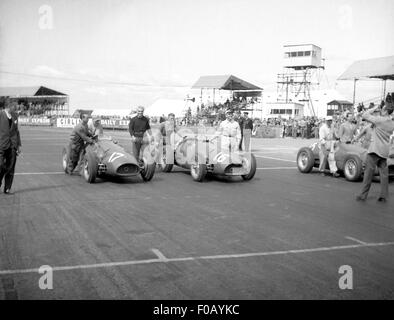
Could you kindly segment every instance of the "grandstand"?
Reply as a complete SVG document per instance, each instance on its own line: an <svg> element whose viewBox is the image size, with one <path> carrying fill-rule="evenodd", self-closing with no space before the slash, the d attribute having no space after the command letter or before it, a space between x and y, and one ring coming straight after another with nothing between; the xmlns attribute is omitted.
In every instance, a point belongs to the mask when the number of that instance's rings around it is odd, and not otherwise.
<svg viewBox="0 0 394 320"><path fill-rule="evenodd" d="M43 86L36 86L34 87L0 87L0 99L4 100L6 98L10 99L12 102L16 102L20 107L20 114L28 116L69 116L69 97L68 95Z"/></svg>

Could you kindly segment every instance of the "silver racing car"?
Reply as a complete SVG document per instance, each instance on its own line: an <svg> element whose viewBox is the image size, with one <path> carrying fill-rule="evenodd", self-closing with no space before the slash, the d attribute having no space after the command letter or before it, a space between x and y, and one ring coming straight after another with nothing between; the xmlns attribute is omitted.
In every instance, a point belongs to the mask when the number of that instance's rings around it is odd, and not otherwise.
<svg viewBox="0 0 394 320"><path fill-rule="evenodd" d="M161 154L161 159L159 159L158 164L161 168L163 172L170 172L174 165L190 170L191 175L194 180L199 182L203 181L207 174L222 176L240 176L245 180L250 180L254 177L256 170L256 161L255 157L251 152L231 151L229 149L221 148L223 144L222 137L217 135L190 134L182 137L178 142L165 145Z"/></svg>

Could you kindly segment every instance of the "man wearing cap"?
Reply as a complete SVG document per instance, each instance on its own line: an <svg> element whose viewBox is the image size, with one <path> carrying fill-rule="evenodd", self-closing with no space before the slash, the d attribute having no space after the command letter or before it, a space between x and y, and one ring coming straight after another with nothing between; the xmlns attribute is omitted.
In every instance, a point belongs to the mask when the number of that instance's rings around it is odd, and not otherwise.
<svg viewBox="0 0 394 320"><path fill-rule="evenodd" d="M336 164L334 158L329 160L329 156L331 152L331 158L333 157L335 144L335 137L334 130L332 127L332 116L327 116L326 121L323 122L319 130L319 161L320 159L319 170L323 176L325 173L325 169L328 161L330 170L333 176L334 177L338 177L337 169Z"/></svg>
<svg viewBox="0 0 394 320"><path fill-rule="evenodd" d="M150 136L150 126L149 119L144 116L144 107L140 105L137 109L137 116L130 119L129 126L129 132L131 136L133 154L138 161L140 156L140 151L143 144L143 139L146 132Z"/></svg>
<svg viewBox="0 0 394 320"><path fill-rule="evenodd" d="M251 133L252 135L253 125L253 120L248 117L248 112L244 112L243 129L243 135L245 150L246 152L250 151Z"/></svg>
<svg viewBox="0 0 394 320"><path fill-rule="evenodd" d="M11 189L13 181L16 161L17 157L21 151L21 143L20 134L18 128L18 116L16 112L16 104L12 104L8 99L5 102L5 109L0 112L0 188L4 177L5 182L4 189L4 194L12 194Z"/></svg>
<svg viewBox="0 0 394 320"><path fill-rule="evenodd" d="M366 167L364 173L363 184L362 189L360 194L356 196L356 201L365 201L368 195L376 166L377 166L379 170L381 190L378 199L379 202L387 202L389 185L388 174L387 159L389 154L390 138L394 130L394 122L392 118L394 107L393 103L387 103L380 112L380 115L372 115L379 107L379 106L374 107L366 111L362 116L364 120L373 124L374 126L372 130L372 138L368 150L366 162Z"/></svg>
<svg viewBox="0 0 394 320"><path fill-rule="evenodd" d="M222 136L222 149L227 151L231 150L232 151L237 151L239 147L239 142L241 138L241 130L238 122L234 120L233 113L230 109L226 113L226 120L222 121L219 126L219 132Z"/></svg>
<svg viewBox="0 0 394 320"><path fill-rule="evenodd" d="M80 115L81 122L75 126L70 136L70 140L69 147L70 151L68 165L65 172L71 175L74 170L77 166L82 154L85 150L85 143L93 143L92 136L91 132L90 132L88 127L89 115L82 113Z"/></svg>

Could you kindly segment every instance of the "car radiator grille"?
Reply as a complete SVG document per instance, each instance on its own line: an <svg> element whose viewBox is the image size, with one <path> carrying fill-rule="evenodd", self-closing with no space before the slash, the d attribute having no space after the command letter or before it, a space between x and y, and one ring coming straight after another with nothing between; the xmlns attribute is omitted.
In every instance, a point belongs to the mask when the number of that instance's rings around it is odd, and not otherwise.
<svg viewBox="0 0 394 320"><path fill-rule="evenodd" d="M137 165L131 164L123 164L125 165L121 165L117 170L117 174L122 175L133 175L138 173L139 171L139 169Z"/></svg>

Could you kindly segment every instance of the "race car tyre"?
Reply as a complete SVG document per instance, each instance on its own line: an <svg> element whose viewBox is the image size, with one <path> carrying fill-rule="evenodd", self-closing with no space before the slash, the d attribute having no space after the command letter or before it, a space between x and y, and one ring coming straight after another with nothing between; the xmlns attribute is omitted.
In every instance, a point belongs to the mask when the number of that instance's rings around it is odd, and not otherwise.
<svg viewBox="0 0 394 320"><path fill-rule="evenodd" d="M243 160L251 163L247 163L246 166L249 167L250 165L250 169L248 174L244 175L242 175L242 178L246 181L251 180L254 176L256 172L256 159L254 155L252 153L250 158L249 160L246 156Z"/></svg>
<svg viewBox="0 0 394 320"><path fill-rule="evenodd" d="M201 182L203 181L207 174L207 169L205 164L192 164L190 169L191 171L191 175L194 181Z"/></svg>
<svg viewBox="0 0 394 320"><path fill-rule="evenodd" d="M83 176L85 180L89 183L94 183L97 176L98 168L98 163L95 157L91 153L87 152L85 155L83 162Z"/></svg>
<svg viewBox="0 0 394 320"><path fill-rule="evenodd" d="M62 166L65 173L68 173L67 167L68 169L69 153L69 147L65 147L63 148L62 157Z"/></svg>
<svg viewBox="0 0 394 320"><path fill-rule="evenodd" d="M173 164L171 162L170 164L166 163L167 159L169 159L166 154L164 150L161 157L161 163L159 165L163 173L164 172L171 172L172 168L173 168ZM172 161L173 163L173 158Z"/></svg>
<svg viewBox="0 0 394 320"><path fill-rule="evenodd" d="M144 164L144 169L141 170L141 176L144 181L150 181L153 177L155 172L156 164L155 162L150 164L147 163L147 161L143 160Z"/></svg>
<svg viewBox="0 0 394 320"><path fill-rule="evenodd" d="M349 155L345 161L344 168L343 173L344 171L345 178L349 181L358 181L361 179L362 173L362 162L360 158L358 156L354 155Z"/></svg>
<svg viewBox="0 0 394 320"><path fill-rule="evenodd" d="M314 155L311 149L307 147L302 147L299 151L297 155L297 166L300 172L305 173L310 173L314 165L315 159L314 160Z"/></svg>

